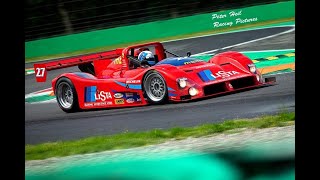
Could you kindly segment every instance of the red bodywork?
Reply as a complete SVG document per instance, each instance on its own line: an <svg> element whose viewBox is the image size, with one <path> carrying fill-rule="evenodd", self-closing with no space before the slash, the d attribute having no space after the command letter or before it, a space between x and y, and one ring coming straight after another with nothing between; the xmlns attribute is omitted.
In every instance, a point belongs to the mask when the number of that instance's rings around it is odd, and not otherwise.
<svg viewBox="0 0 320 180"><path fill-rule="evenodd" d="M236 91L243 89L262 86L269 83L264 82L259 71L252 73L249 69L249 65L254 63L249 58L238 52L226 52L218 54L211 58L208 62L195 60L179 66L166 63L161 64L162 61L167 58L166 52L162 44L158 42L152 42L109 51L58 60L46 63L39 63L34 65L35 75L38 82L45 82L47 71L89 63L93 64L95 75L84 72L80 72L64 73L53 79L52 84L53 91L55 92L57 80L62 77L66 77L71 80L77 92L78 102L81 109L103 108L127 106L139 106L148 104L148 101L144 98L143 87L143 79L147 72L152 71L157 71L165 80L168 90L168 100L173 101L185 101ZM149 47L157 57L159 64L146 68L139 67L135 69L130 68L128 55L134 55L134 51L142 47ZM179 86L177 80L183 78L187 79L187 85L184 89ZM196 88L199 93L194 96L190 96L189 91L190 86ZM171 61L177 63L183 57Z"/></svg>

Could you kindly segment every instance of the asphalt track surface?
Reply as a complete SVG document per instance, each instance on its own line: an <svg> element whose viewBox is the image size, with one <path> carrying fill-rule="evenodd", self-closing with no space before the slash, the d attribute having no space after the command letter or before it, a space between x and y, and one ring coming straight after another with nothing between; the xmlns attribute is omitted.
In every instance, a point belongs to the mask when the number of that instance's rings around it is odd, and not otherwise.
<svg viewBox="0 0 320 180"><path fill-rule="evenodd" d="M295 111L295 72L283 74L275 75L277 79L277 85L252 90L184 103L171 103L164 105L156 105L140 107L97 110L67 114L60 109L56 103L25 104L25 144L37 144L51 141L68 140L73 140L98 135L106 135L120 133L126 131L134 132L155 129L165 129L173 127L187 127L199 125L206 123L214 123L236 118L248 118L266 114L274 114L285 109L291 111ZM280 33L293 28L291 27L278 27L272 28L216 35L170 42L164 43L165 48L177 54L185 55L187 51L191 50L192 54L199 53L232 45ZM259 43L263 44L260 50L283 49L289 49L294 48L294 33L286 34L237 47L231 49L244 51L259 50ZM26 85L25 90L26 94L50 87L50 80L62 72L71 71L79 71L75 66L67 69L51 71L48 74L48 79L46 83L36 83L33 75L26 75L25 80ZM26 64L26 68L32 66L32 64Z"/></svg>

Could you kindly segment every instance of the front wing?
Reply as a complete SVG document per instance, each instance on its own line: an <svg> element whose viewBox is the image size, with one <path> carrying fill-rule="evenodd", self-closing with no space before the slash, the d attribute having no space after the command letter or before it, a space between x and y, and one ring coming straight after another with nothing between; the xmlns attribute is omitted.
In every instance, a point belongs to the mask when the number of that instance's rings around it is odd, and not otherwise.
<svg viewBox="0 0 320 180"><path fill-rule="evenodd" d="M169 93L169 100L177 102L182 101L187 101L204 98L216 96L225 94L229 94L239 92L245 90L253 89L272 85L275 85L276 81L276 77L271 77L265 78L264 82L261 82L257 80L255 76L250 75L245 77L226 81L222 81L218 83L209 84L204 86L195 85L192 87L196 87L199 91L197 95L193 96L192 96L187 92L189 91L185 91L182 93L177 93L176 90L170 89L169 88L168 95ZM170 96L172 94L175 96ZM181 94L177 96L176 94Z"/></svg>

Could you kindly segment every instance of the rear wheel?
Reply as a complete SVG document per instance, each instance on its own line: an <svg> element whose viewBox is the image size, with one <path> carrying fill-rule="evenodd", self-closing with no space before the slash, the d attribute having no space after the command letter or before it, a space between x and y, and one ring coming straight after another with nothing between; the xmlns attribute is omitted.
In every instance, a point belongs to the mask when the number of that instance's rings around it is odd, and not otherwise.
<svg viewBox="0 0 320 180"><path fill-rule="evenodd" d="M146 75L143 82L143 87L145 95L148 100L151 104L160 104L166 102L168 99L168 92L166 83L164 79L158 72L154 71L151 71L146 74Z"/></svg>
<svg viewBox="0 0 320 180"><path fill-rule="evenodd" d="M59 106L62 110L69 113L70 112L74 112L79 110L78 99L76 91L74 86L70 79L66 78L67 77L62 77L57 81L55 91L56 98Z"/></svg>

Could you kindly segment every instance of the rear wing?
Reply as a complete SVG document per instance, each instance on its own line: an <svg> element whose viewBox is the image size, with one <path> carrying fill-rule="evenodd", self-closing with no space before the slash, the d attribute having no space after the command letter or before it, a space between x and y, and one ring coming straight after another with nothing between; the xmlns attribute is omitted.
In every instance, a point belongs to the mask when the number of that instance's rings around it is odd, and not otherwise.
<svg viewBox="0 0 320 180"><path fill-rule="evenodd" d="M96 60L108 59L115 58L121 55L122 51L122 49L116 49L114 50L102 52L94 53L83 55L72 57L62 58L53 60L49 62L43 63L35 63L34 66L34 70L37 83L38 82L46 82L47 72L52 70L65 68L82 64L91 63Z"/></svg>

